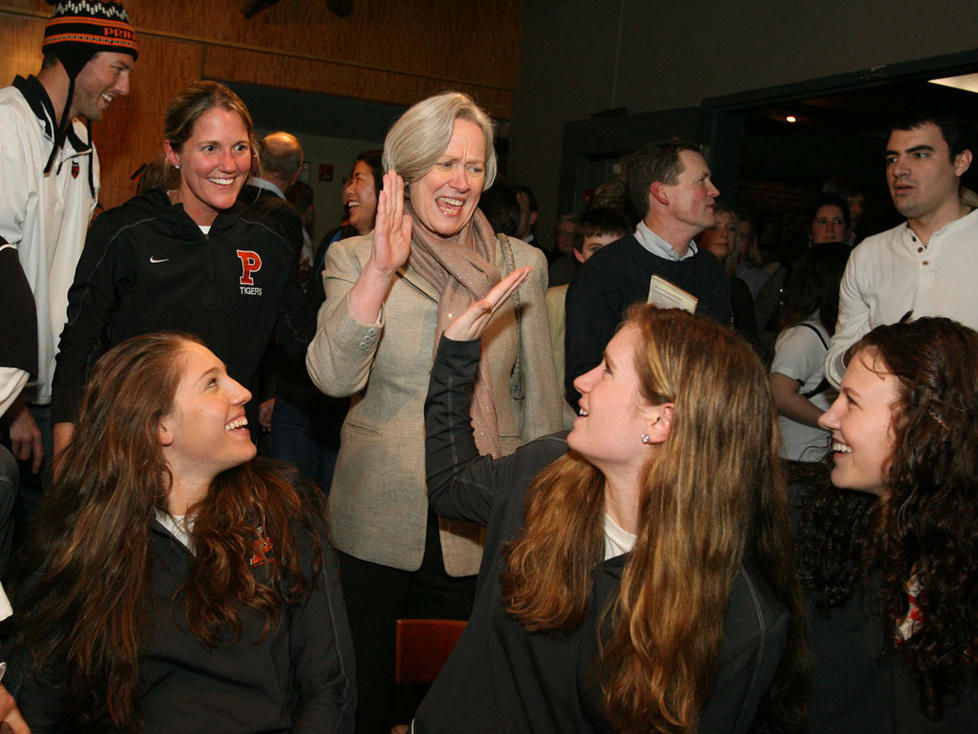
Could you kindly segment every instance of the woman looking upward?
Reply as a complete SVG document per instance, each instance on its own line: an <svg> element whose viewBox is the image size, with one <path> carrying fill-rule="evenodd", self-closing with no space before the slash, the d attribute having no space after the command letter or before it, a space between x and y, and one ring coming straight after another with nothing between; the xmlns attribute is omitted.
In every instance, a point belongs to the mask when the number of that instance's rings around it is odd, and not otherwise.
<svg viewBox="0 0 978 734"><path fill-rule="evenodd" d="M96 731L285 733L310 732L351 732L356 701L352 645L318 491L275 464L257 460L244 415L250 393L228 375L223 363L194 336L165 332L134 337L110 350L96 363L81 409L74 438L57 460L57 478L37 520L28 561L29 577L18 586L10 678L25 717L33 732Z"/></svg>
<svg viewBox="0 0 978 734"><path fill-rule="evenodd" d="M486 547L474 612L452 655L416 714L413 732L746 732L762 720L796 731L802 719L805 658L801 597L793 567L773 407L764 368L747 344L726 327L681 311L636 307L608 345L599 366L576 379L581 411L570 434L546 436L501 459L478 455L473 443L467 400L480 349L478 330L515 280L508 279L446 330L432 373L427 405L427 458L430 503L437 513L486 525Z"/></svg>

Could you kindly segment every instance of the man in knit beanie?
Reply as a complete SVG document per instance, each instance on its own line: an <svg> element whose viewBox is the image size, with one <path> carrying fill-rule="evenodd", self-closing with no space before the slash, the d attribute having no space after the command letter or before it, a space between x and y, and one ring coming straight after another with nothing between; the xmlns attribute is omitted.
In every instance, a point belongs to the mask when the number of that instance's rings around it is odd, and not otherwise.
<svg viewBox="0 0 978 734"><path fill-rule="evenodd" d="M67 297L99 189L98 160L90 137L90 123L99 119L115 98L129 92L129 76L138 55L136 36L121 4L92 0L62 0L46 26L42 48L44 56L40 72L25 78L17 76L11 86L0 89L0 236L14 246L33 292L37 310L38 338L38 374L6 414L11 449L21 462L23 510L29 517L40 498L42 461L51 457L50 401L57 344L66 319Z"/></svg>

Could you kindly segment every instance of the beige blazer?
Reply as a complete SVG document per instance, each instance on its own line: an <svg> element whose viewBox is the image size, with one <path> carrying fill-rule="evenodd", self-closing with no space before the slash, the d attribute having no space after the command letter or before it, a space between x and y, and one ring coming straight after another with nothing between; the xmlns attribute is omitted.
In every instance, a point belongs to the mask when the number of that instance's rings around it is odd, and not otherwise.
<svg viewBox="0 0 978 734"><path fill-rule="evenodd" d="M425 546L427 499L425 476L423 408L432 360L439 293L410 267L397 274L375 324L356 323L349 314L348 294L370 256L372 234L340 241L329 248L323 274L326 298L318 314L317 332L307 352L308 374L321 390L332 396L355 396L341 433L341 445L329 498L331 533L334 547L363 560L408 571L419 569ZM491 367L493 392L503 453L511 453L518 445L561 428L563 402L555 375L545 304L547 270L545 258L540 250L510 237L516 266L532 265L532 274L520 290L522 355L525 400L510 400L510 378L517 354L518 330L512 303L503 304L482 339ZM447 572L454 576L477 574L481 558L482 528L471 523L440 520L440 542ZM501 246L497 244L496 263L507 272Z"/></svg>

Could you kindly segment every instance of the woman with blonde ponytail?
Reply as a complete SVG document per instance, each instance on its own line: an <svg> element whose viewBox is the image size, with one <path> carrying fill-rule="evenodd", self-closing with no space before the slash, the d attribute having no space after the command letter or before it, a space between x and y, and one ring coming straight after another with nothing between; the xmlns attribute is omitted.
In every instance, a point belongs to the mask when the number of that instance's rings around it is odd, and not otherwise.
<svg viewBox="0 0 978 734"><path fill-rule="evenodd" d="M763 722L787 732L802 727L807 654L802 636L803 620L788 531L775 414L764 368L747 344L730 329L680 311L635 306L594 369L576 379L581 411L570 434L549 435L500 460L479 456L472 441L467 396L478 360L480 327L526 273L516 272L447 328L432 370L426 413L429 501L437 514L485 524L486 544L473 616L450 660L418 711L413 732L744 732Z"/></svg>

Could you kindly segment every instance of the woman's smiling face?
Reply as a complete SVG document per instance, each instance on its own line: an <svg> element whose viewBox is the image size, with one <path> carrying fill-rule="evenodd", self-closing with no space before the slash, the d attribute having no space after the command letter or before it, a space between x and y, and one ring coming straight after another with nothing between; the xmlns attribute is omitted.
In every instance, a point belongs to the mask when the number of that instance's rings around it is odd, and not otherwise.
<svg viewBox="0 0 978 734"><path fill-rule="evenodd" d="M894 405L899 397L899 380L888 369L874 350L864 349L854 355L841 384L839 396L830 408L819 419L819 424L832 433L834 466L831 475L832 483L837 487L865 492L883 496L887 494L886 475L893 452L892 418Z"/></svg>
<svg viewBox="0 0 978 734"><path fill-rule="evenodd" d="M478 205L485 179L486 146L482 129L475 123L463 118L457 118L453 124L452 136L447 147L431 169L409 185L411 204L418 222L427 230L444 237L454 236L470 221Z"/></svg>
<svg viewBox="0 0 978 734"><path fill-rule="evenodd" d="M349 180L343 190L343 202L348 211L350 225L357 229L360 234L367 234L373 229L377 208L376 184L372 169L367 162L361 160L356 162Z"/></svg>
<svg viewBox="0 0 978 734"><path fill-rule="evenodd" d="M207 482L222 471L252 459L257 450L251 439L244 407L251 397L250 392L227 374L224 364L208 349L199 343L187 341L183 349L181 377L169 412L161 421L161 441L166 459L175 480L202 478Z"/></svg>
<svg viewBox="0 0 978 734"><path fill-rule="evenodd" d="M219 106L210 108L197 119L191 135L177 151L166 141L165 150L168 162L180 169L180 200L186 212L196 224L206 226L212 224L218 212L233 206L242 187L250 174L252 155L248 130L239 113Z"/></svg>

